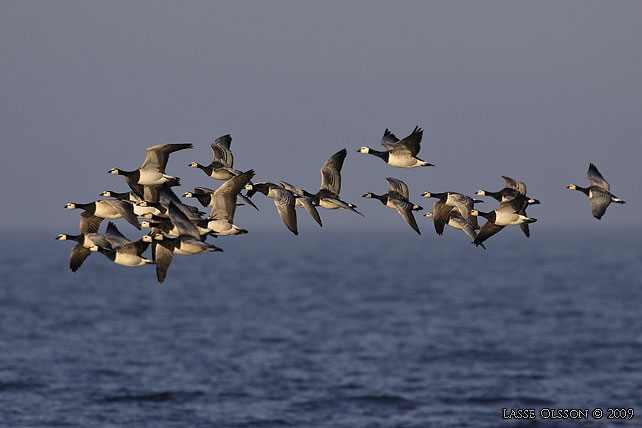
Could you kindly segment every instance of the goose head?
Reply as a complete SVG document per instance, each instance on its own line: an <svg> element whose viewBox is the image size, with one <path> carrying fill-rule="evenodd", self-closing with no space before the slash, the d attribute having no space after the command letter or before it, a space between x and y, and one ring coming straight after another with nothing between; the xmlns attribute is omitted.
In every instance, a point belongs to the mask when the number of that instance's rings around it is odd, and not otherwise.
<svg viewBox="0 0 642 428"><path fill-rule="evenodd" d="M357 150L357 153L362 153L366 154L370 153L371 148L364 146Z"/></svg>

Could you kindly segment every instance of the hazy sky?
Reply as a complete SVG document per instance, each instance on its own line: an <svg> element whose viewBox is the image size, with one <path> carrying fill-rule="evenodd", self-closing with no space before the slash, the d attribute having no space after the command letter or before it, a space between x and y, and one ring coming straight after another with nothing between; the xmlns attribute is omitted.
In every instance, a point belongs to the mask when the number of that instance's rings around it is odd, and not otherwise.
<svg viewBox="0 0 642 428"><path fill-rule="evenodd" d="M388 175L407 181L413 201L431 210L433 201L418 196L425 191L458 191L470 194L480 188L496 190L502 187L501 174L523 179L542 205L529 208L529 214L540 220L531 229L567 224L606 227L629 225L639 228L642 190L642 2L638 1L316 1L4 1L0 2L0 128L3 151L1 161L2 227L20 227L35 222L69 234L78 228L78 213L62 209L65 202L91 202L105 189L127 191L123 178L106 174L111 167L134 169L141 165L147 145L191 141L195 149L171 155L167 172L182 177L181 194L195 186L215 187L220 184L186 165L191 161L210 162L210 141L231 132L237 169L256 169L256 180L285 180L314 192L319 188L321 164L340 148L349 149L343 172L343 198L358 205L366 219L344 211L321 211L326 228L352 227L363 230L387 227L414 234L394 212L376 201L360 198L366 192L384 193ZM425 129L420 157L438 166L408 170L389 167L377 158L355 153L363 144L377 148L385 127L404 138L416 124ZM586 196L565 189L570 182L585 186L588 162L596 163L616 194L629 203L611 206L600 223L591 216ZM238 211L237 224L251 230L253 226L283 227L270 200L256 195L260 213L243 206ZM317 225L301 211L299 223L302 235ZM418 219L423 232L432 232L432 220ZM496 204L489 199L480 209L491 210Z"/></svg>

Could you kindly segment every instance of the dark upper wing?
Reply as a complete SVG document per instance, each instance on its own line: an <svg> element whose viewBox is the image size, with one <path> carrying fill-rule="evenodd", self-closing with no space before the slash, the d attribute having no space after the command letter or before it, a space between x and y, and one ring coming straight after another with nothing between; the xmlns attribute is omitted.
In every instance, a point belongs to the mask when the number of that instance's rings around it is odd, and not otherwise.
<svg viewBox="0 0 642 428"><path fill-rule="evenodd" d="M112 248L122 247L132 242L122 234L118 229L114 223L110 221L104 234L108 241L112 244Z"/></svg>
<svg viewBox="0 0 642 428"><path fill-rule="evenodd" d="M200 240L200 235L196 227L189 219L181 209L174 203L170 202L168 211L170 220L176 227L178 229L179 235L187 235L195 238Z"/></svg>
<svg viewBox="0 0 642 428"><path fill-rule="evenodd" d="M393 150L401 154L405 154L406 153L412 156L416 156L420 150L420 145L422 138L423 134L423 130L417 126L409 136L400 141L396 143Z"/></svg>
<svg viewBox="0 0 642 428"><path fill-rule="evenodd" d="M83 211L80 215L80 220L79 229L80 233L97 233L103 218L97 217L87 211Z"/></svg>
<svg viewBox="0 0 642 428"><path fill-rule="evenodd" d="M386 128L386 129L383 136L381 140L381 145L385 147L387 150L391 150L394 146L399 140L395 135Z"/></svg>
<svg viewBox="0 0 642 428"><path fill-rule="evenodd" d="M87 257L91 254L90 250L83 247L82 244L78 243L72 248L70 256L70 268L74 273L78 270Z"/></svg>
<svg viewBox="0 0 642 428"><path fill-rule="evenodd" d="M526 195L527 191L525 184L523 182L519 181L507 176L502 176L505 182L505 187L511 189L518 191L521 195Z"/></svg>
<svg viewBox="0 0 642 428"><path fill-rule="evenodd" d="M433 204L433 220L435 229L437 234L442 235L446 224L448 220L450 212L453 208L440 201L438 201Z"/></svg>
<svg viewBox="0 0 642 428"><path fill-rule="evenodd" d="M229 133L218 138L211 144L211 148L213 153L213 158L212 163L219 163L227 167L232 168L234 162L233 155L230 148L231 143L232 139Z"/></svg>
<svg viewBox="0 0 642 428"><path fill-rule="evenodd" d="M419 234L421 234L415 219L412 213L412 209L413 205L403 200L395 198L392 198L393 203L397 211L410 227L414 230Z"/></svg>
<svg viewBox="0 0 642 428"><path fill-rule="evenodd" d="M338 196L341 188L341 171L345 158L347 154L347 150L344 148L333 155L324 163L320 171L322 178L320 188L334 192Z"/></svg>
<svg viewBox="0 0 642 428"><path fill-rule="evenodd" d="M295 196L290 192L280 187L274 199L275 204L282 220L288 229L296 235L298 235L297 222L295 204Z"/></svg>
<svg viewBox="0 0 642 428"><path fill-rule="evenodd" d="M587 178L589 182L593 185L597 186L607 191L610 191L610 184L606 181L593 163L590 163L589 168L587 174Z"/></svg>
<svg viewBox="0 0 642 428"><path fill-rule="evenodd" d="M149 169L156 170L164 174L167 163L170 154L173 152L193 147L192 143L175 143L171 144L164 144L148 147L146 150L146 157L140 169Z"/></svg>
<svg viewBox="0 0 642 428"><path fill-rule="evenodd" d="M231 223L233 222L236 206L237 197L246 184L249 182L254 175L254 170L249 170L224 182L212 195L212 209L210 217L217 219L225 219Z"/></svg>
<svg viewBox="0 0 642 428"><path fill-rule="evenodd" d="M475 245L480 245L486 240L503 229L505 226L499 226L489 221L488 221L482 225L477 236L473 241Z"/></svg>
<svg viewBox="0 0 642 428"><path fill-rule="evenodd" d="M136 216L133 209L133 205L129 202L118 200L107 200L114 209L127 221L135 227L140 230L140 225Z"/></svg>
<svg viewBox="0 0 642 428"><path fill-rule="evenodd" d="M163 283L166 277L167 272L170 265L173 259L173 251L169 249L163 245L159 243L153 243L154 253L154 261L156 265L156 269L157 277L159 283Z"/></svg>
<svg viewBox="0 0 642 428"><path fill-rule="evenodd" d="M405 199L409 199L409 192L408 187L405 182L391 177L387 177L386 180L389 185L389 191L396 192L402 195Z"/></svg>

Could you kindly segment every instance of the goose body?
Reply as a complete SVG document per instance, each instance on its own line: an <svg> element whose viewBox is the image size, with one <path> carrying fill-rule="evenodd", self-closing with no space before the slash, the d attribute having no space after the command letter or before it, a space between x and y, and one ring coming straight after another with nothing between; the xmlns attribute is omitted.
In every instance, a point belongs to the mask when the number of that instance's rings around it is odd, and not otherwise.
<svg viewBox="0 0 642 428"><path fill-rule="evenodd" d="M476 195L493 197L495 199L500 202L512 199L516 199L515 206L522 206L518 210L519 214L526 216L526 209L529 205L540 204L539 200L531 198L527 196L527 189L525 183L507 176L502 176L505 182L505 187L496 192L481 190L476 191ZM528 223L521 223L520 227L526 237L530 237L530 232Z"/></svg>
<svg viewBox="0 0 642 428"><path fill-rule="evenodd" d="M389 185L389 189L385 194L380 195L370 192L361 196L365 198L373 198L378 200L384 205L390 208L395 209L411 228L420 235L421 233L412 212L415 211L422 210L422 207L410 202L408 199L409 194L407 185L403 181L390 177L385 178Z"/></svg>
<svg viewBox="0 0 642 428"><path fill-rule="evenodd" d="M123 218L139 230L140 226L131 203L116 199L108 200L99 200L88 203L67 203L65 206L66 209L81 209L84 211L81 215L81 232L97 232L98 229L103 219L114 219Z"/></svg>
<svg viewBox="0 0 642 428"><path fill-rule="evenodd" d="M387 149L383 151L376 150L366 146L359 148L358 153L370 154L379 158L388 164L394 167L405 168L411 168L423 166L435 166L416 157L420 150L420 145L423 134L423 130L416 126L412 133L401 141L391 132L387 128L380 143Z"/></svg>
<svg viewBox="0 0 642 428"><path fill-rule="evenodd" d="M330 157L322 166L320 171L322 179L319 191L312 196L313 202L317 205L327 209L348 209L362 216L364 215L356 210L357 206L353 204L341 200L339 195L341 188L341 171L345 158L347 155L347 151L345 148L340 150Z"/></svg>
<svg viewBox="0 0 642 428"><path fill-rule="evenodd" d="M295 204L295 197L293 193L281 186L270 182L260 182L256 183L249 183L245 185L245 188L248 192L248 197L250 197L258 191L268 197L273 199L278 212L284 224L293 234L298 235L298 231Z"/></svg>
<svg viewBox="0 0 642 428"><path fill-rule="evenodd" d="M593 163L590 163L587 174L587 178L591 185L591 186L585 188L571 183L567 188L571 190L576 190L582 192L589 198L592 215L599 220L603 217L609 205L612 203L624 204L625 202L621 198L617 197L610 192L610 184L606 181Z"/></svg>
<svg viewBox="0 0 642 428"><path fill-rule="evenodd" d="M78 270L91 253L90 247L99 245L111 249L111 243L104 237L106 236L96 233L82 233L78 235L64 234L59 234L56 239L59 240L70 240L77 243L72 248L70 256L70 268L74 273Z"/></svg>
<svg viewBox="0 0 642 428"><path fill-rule="evenodd" d="M473 242L477 245L481 245L486 240L500 231L506 226L530 224L538 220L534 218L530 218L523 214L524 204L524 197L520 198L505 198L496 210L489 212L483 212L476 210L472 210L471 214L475 216L483 216L488 220L480 229L477 236Z"/></svg>
<svg viewBox="0 0 642 428"><path fill-rule="evenodd" d="M117 168L113 168L108 171L111 174L125 176L127 182L135 193L140 197L155 203L156 201L144 196L144 186L171 185L179 185L181 180L177 177L166 175L165 170L170 154L177 151L194 147L191 143L175 143L173 144L164 144L148 147L146 150L146 156L144 161L140 168L132 171L127 171Z"/></svg>
<svg viewBox="0 0 642 428"><path fill-rule="evenodd" d="M254 174L254 170L249 170L241 174L230 178L212 193L210 195L210 205L212 208L207 224L207 228L211 230L214 235L234 235L247 233L247 230L240 228L234 224L234 218L237 202L237 197L242 189L249 183Z"/></svg>

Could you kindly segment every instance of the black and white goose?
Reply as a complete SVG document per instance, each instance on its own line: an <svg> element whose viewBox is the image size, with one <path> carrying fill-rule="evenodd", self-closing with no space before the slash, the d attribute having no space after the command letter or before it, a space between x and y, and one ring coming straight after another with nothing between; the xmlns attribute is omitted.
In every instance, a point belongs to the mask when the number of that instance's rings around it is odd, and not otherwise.
<svg viewBox="0 0 642 428"><path fill-rule="evenodd" d="M461 215L475 230L480 228L476 217L470 214L475 203L484 202L456 192L424 192L421 196L428 198L436 198L440 200L433 204L434 225L436 232L441 235L447 222L452 208L457 209Z"/></svg>
<svg viewBox="0 0 642 428"><path fill-rule="evenodd" d="M476 245L480 245L486 240L500 231L506 226L528 224L538 221L521 213L524 208L524 202L523 198L505 197L496 210L489 212L483 212L476 210L472 210L471 214L475 216L483 216L488 221L482 225L473 243Z"/></svg>
<svg viewBox="0 0 642 428"><path fill-rule="evenodd" d="M421 234L415 219L413 215L413 211L418 211L423 209L423 208L409 201L409 195L408 186L403 181L390 177L385 178L389 185L388 191L384 195L380 195L370 192L361 195L365 198L373 198L378 200L383 204L388 207L396 210L411 228L419 234Z"/></svg>
<svg viewBox="0 0 642 428"><path fill-rule="evenodd" d="M234 158L230 148L232 139L229 133L218 138L211 144L211 148L213 156L211 163L208 165L202 165L196 162L191 162L188 166L202 170L208 177L218 180L227 180L242 173L243 172L233 168Z"/></svg>
<svg viewBox="0 0 642 428"><path fill-rule="evenodd" d="M146 264L153 264L153 261L141 256L150 244L141 240L133 242L120 233L113 223L109 223L105 236L111 244L111 248L100 246L102 245L93 245L88 249L93 252L100 252L113 262L120 265L133 267L142 266Z"/></svg>
<svg viewBox="0 0 642 428"><path fill-rule="evenodd" d="M505 182L505 187L496 192L493 192L485 190L479 190L474 193L477 195L494 197L499 203L507 199L516 199L513 205L518 205L521 200L522 209L518 213L526 216L526 209L529 205L540 204L539 200L527 196L527 189L525 183L507 176L502 176ZM530 238L530 232L528 223L524 223L519 225L525 236Z"/></svg>
<svg viewBox="0 0 642 428"><path fill-rule="evenodd" d="M606 181L593 163L590 163L587 175L587 179L592 185L586 188L571 183L567 188L572 190L576 190L581 192L588 196L590 203L592 215L597 219L601 219L609 205L612 203L624 204L625 202L621 198L617 197L610 192L610 184Z"/></svg>
<svg viewBox="0 0 642 428"><path fill-rule="evenodd" d="M356 210L357 206L353 204L344 201L340 199L341 181L341 171L347 152L345 147L333 155L321 166L321 184L320 189L316 194L312 195L313 201L317 205L327 209L348 209L362 216L364 215Z"/></svg>
<svg viewBox="0 0 642 428"><path fill-rule="evenodd" d="M65 206L66 209L82 209L80 224L80 233L91 232L97 232L100 225L103 219L114 219L123 218L135 227L140 230L140 226L131 203L116 199L108 199L104 200L99 200L88 203L67 203Z"/></svg>
<svg viewBox="0 0 642 428"><path fill-rule="evenodd" d="M108 171L111 174L125 176L126 181L132 190L140 197L151 202L157 202L158 198L159 186L166 184L171 186L180 185L180 181L179 177L167 175L165 171L170 154L177 151L194 147L191 143L174 143L170 144L164 144L148 147L146 150L146 156L144 161L140 168L132 171L127 171L117 168L113 168Z"/></svg>
<svg viewBox="0 0 642 428"><path fill-rule="evenodd" d="M103 235L96 233L83 233L78 235L66 234L59 234L56 239L59 240L69 240L77 242L72 248L70 256L70 268L72 272L76 272L91 253L90 248L96 245L111 249L111 244Z"/></svg>
<svg viewBox="0 0 642 428"><path fill-rule="evenodd" d="M401 168L411 168L423 166L435 166L416 157L420 150L420 145L423 134L423 130L417 126L410 135L400 141L392 132L387 129L385 131L381 143L386 149L385 151L379 151L366 146L360 148L357 152L366 154L370 154L380 158L389 165Z"/></svg>
<svg viewBox="0 0 642 428"><path fill-rule="evenodd" d="M256 183L249 183L245 185L248 197L252 197L257 191L273 199L279 214L284 224L293 234L298 235L297 221L295 203L296 198L293 193L281 186L270 182L260 182Z"/></svg>

